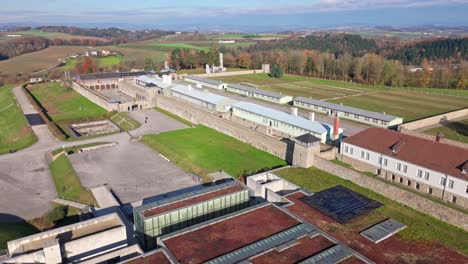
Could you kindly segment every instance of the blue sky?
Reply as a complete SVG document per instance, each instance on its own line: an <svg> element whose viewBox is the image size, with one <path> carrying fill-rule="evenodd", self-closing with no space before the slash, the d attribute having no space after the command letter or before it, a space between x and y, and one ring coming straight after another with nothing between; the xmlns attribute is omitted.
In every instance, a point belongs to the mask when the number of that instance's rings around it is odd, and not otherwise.
<svg viewBox="0 0 468 264"><path fill-rule="evenodd" d="M18 0L12 1L4 0L0 12L0 23L25 22L35 22L41 24L80 24L85 23L128 24L153 25L162 27L185 24L198 25L242 25L257 24L262 26L285 27L292 25L311 26L336 25L393 25L397 26L412 25L451 25L468 26L468 0L389 0L385 1L373 0L237 0L226 1L206 0L193 1L183 0L170 1L148 0Z"/></svg>

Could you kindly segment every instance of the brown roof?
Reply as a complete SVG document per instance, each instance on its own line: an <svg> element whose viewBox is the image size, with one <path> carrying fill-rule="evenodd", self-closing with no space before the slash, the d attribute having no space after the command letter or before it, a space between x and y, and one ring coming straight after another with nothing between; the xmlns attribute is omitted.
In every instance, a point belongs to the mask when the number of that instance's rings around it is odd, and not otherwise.
<svg viewBox="0 0 468 264"><path fill-rule="evenodd" d="M180 263L201 263L228 253L257 241L268 237L292 227L300 223L299 221L273 205L267 205L212 224L207 225L195 230L162 240Z"/></svg>
<svg viewBox="0 0 468 264"><path fill-rule="evenodd" d="M171 264L170 260L166 256L163 251L157 251L159 252L151 253L148 255L139 257L126 262L124 263L128 264L156 264L154 263L161 264Z"/></svg>
<svg viewBox="0 0 468 264"><path fill-rule="evenodd" d="M394 131L382 128L373 127L345 139L344 142L373 151L430 169L452 176L468 180L468 174L462 174L461 168L468 159L468 149L461 148L454 146L430 140L417 137ZM393 153L392 148L396 150Z"/></svg>
<svg viewBox="0 0 468 264"><path fill-rule="evenodd" d="M223 189L197 196L187 199L160 206L150 209L146 210L142 212L143 216L148 217L160 214L164 212L167 212L175 209L180 208L201 202L217 197L219 197L228 194L237 192L246 189L241 185L234 185Z"/></svg>

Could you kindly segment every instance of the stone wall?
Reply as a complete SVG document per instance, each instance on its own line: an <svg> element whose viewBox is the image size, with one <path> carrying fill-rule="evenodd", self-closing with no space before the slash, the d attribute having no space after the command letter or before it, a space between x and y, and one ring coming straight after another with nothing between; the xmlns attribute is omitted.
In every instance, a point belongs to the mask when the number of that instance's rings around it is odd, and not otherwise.
<svg viewBox="0 0 468 264"><path fill-rule="evenodd" d="M170 97L162 96L157 96L157 105L161 108L188 120L193 123L197 124L201 124L211 128L249 144L259 149L291 162L292 150L289 144L275 139L268 136L234 123L230 121L214 115L190 104Z"/></svg>
<svg viewBox="0 0 468 264"><path fill-rule="evenodd" d="M94 103L100 106L108 111L118 111L118 104L110 104L105 97L95 92L80 85L76 83L73 83L72 87L74 90L90 100Z"/></svg>
<svg viewBox="0 0 468 264"><path fill-rule="evenodd" d="M418 195L375 179L321 158L316 156L314 163L316 167L327 172L338 176L344 179L349 180L356 184L369 189L373 191L398 202L404 205L412 208L438 219L441 220L468 231L468 219L464 213L424 198Z"/></svg>
<svg viewBox="0 0 468 264"><path fill-rule="evenodd" d="M430 140L435 141L436 136L430 135L425 134L420 132L410 130L402 128L400 128L400 132L406 134L422 138ZM468 144L459 141L451 140L443 137L442 142L446 144L455 146L463 148L468 149Z"/></svg>
<svg viewBox="0 0 468 264"><path fill-rule="evenodd" d="M415 130L433 125L438 124L442 122L451 120L464 117L468 117L468 108L467 108L447 113L415 121L407 123L400 125L400 128L410 130Z"/></svg>
<svg viewBox="0 0 468 264"><path fill-rule="evenodd" d="M243 75L256 74L260 73L264 73L265 72L261 69L256 69L258 70L254 70L236 71L226 72L203 74L197 74L197 76L202 77L219 77L228 76Z"/></svg>

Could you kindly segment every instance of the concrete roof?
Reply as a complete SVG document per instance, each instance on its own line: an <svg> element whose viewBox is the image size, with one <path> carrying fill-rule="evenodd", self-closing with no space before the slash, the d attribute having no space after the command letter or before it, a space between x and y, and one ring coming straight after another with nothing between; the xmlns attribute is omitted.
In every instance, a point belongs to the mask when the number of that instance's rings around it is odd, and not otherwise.
<svg viewBox="0 0 468 264"><path fill-rule="evenodd" d="M194 75L188 75L183 78L195 80L196 81L208 83L208 84L219 85L223 84L225 82L210 79L204 78Z"/></svg>
<svg viewBox="0 0 468 264"><path fill-rule="evenodd" d="M153 84L161 88L168 88L172 86L173 85L165 83L159 78L155 78L145 75L143 75L136 78L136 80L149 84Z"/></svg>
<svg viewBox="0 0 468 264"><path fill-rule="evenodd" d="M208 92L200 90L194 88L190 88L187 86L182 85L178 85L170 89L174 92L180 93L199 100L213 104L217 104L221 102L227 100L231 100L228 98L223 96Z"/></svg>
<svg viewBox="0 0 468 264"><path fill-rule="evenodd" d="M385 121L389 122L399 118L402 118L377 112L370 111L352 107L346 106L341 105L309 98L303 97L297 97L293 100L295 101L307 103L312 105L316 105L321 107L325 107L331 109L341 112L346 112L352 114L356 114L358 115Z"/></svg>
<svg viewBox="0 0 468 264"><path fill-rule="evenodd" d="M233 107L250 112L263 116L292 125L298 127L302 128L306 130L316 132L314 133L322 134L332 130L332 126L330 125L307 119L302 117L289 114L281 111L266 107L257 104L246 102L239 102L235 104L234 103Z"/></svg>
<svg viewBox="0 0 468 264"><path fill-rule="evenodd" d="M249 87L237 84L228 84L228 87L230 87L241 90L249 92L263 95L271 97L280 99L281 98L289 96L287 95L274 92L267 91L260 89L252 87Z"/></svg>

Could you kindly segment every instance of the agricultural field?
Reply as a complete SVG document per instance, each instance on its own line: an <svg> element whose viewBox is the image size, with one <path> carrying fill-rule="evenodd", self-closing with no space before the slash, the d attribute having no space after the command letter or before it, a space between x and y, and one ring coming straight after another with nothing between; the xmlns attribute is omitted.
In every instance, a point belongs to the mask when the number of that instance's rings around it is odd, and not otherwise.
<svg viewBox="0 0 468 264"><path fill-rule="evenodd" d="M360 217L345 224L340 224L322 216L317 213L301 211L302 217L311 218L314 224L347 243L367 251L371 255L376 258L384 257L379 262L401 262L396 260L401 257L406 252L418 247L437 249L431 251L434 257L441 259L456 254L456 253L447 248L453 249L466 255L468 252L468 245L466 242L467 232L458 228L402 205L381 195L343 179L313 167L309 168L288 168L275 172L280 176L312 192L317 192L337 185L341 185L377 201L383 204L383 206L365 215L365 217ZM392 247L388 247L389 243L384 246L375 245L375 248L368 248L360 243L359 232L371 225L387 218L392 218L409 226L392 239L399 242ZM426 258L429 253L424 250L417 250L411 258L415 263ZM291 210L301 210L302 205L297 205L299 208L288 208Z"/></svg>
<svg viewBox="0 0 468 264"><path fill-rule="evenodd" d="M62 120L84 118L101 116L107 113L107 111L92 102L70 88L60 83L49 83L47 84L42 84L31 86L30 90L33 95L47 111L47 113L53 121L58 121Z"/></svg>
<svg viewBox="0 0 468 264"><path fill-rule="evenodd" d="M210 47L208 46L197 46L189 44L176 42L174 43L161 43L147 44L145 45L159 47L164 47L172 49L177 49L175 48L184 49L190 49L199 50L208 51Z"/></svg>
<svg viewBox="0 0 468 264"><path fill-rule="evenodd" d="M35 29L31 29L33 30L23 31L18 31L10 34L13 34L25 36L29 35L32 36L37 36L46 38L51 39L58 38L66 40L77 39L87 39L101 41L108 41L104 38L88 36L74 35L64 33L56 32L46 32L41 30Z"/></svg>
<svg viewBox="0 0 468 264"><path fill-rule="evenodd" d="M256 172L264 169L285 166L286 162L268 153L264 152L238 140L204 126L199 125L198 127L172 131L163 133L156 135L147 135L142 138L142 142L168 158L172 162L181 167L185 170L203 176L213 172L223 170L234 177L240 177L246 174L250 175Z"/></svg>
<svg viewBox="0 0 468 264"><path fill-rule="evenodd" d="M142 67L146 58L150 58L156 63L161 63L165 60L167 55L167 51L162 51L159 49L161 48L143 45L126 44L128 45L108 46L106 47L107 49L114 50L118 52L123 55L122 59L122 63L134 62L137 67Z"/></svg>
<svg viewBox="0 0 468 264"><path fill-rule="evenodd" d="M445 137L446 138L462 142L468 144L468 118L463 120L448 122L440 125L440 126L432 128L429 129L424 131L423 133L435 136L442 132Z"/></svg>
<svg viewBox="0 0 468 264"><path fill-rule="evenodd" d="M77 46L52 46L43 50L25 54L6 60L0 62L0 72L4 74L9 74L24 73L22 74L30 73L51 67L55 65L59 64L58 59L66 57L73 54L82 53L89 50L89 47Z"/></svg>
<svg viewBox="0 0 468 264"><path fill-rule="evenodd" d="M17 104L13 94L12 93L13 86L6 86L0 87L0 154L2 154L21 149L29 146L37 142L37 138L28 123L21 109Z"/></svg>
<svg viewBox="0 0 468 264"><path fill-rule="evenodd" d="M468 92L460 91L458 96L450 96L439 94L433 94L429 92L439 93L443 89L437 89L423 88L420 90L410 90L403 88L377 87L343 82L321 80L297 76L287 75L279 79L269 77L267 74L257 74L253 75L246 75L219 77L213 78L229 83L237 83L270 91L279 92L293 96L303 96L359 108L372 111L381 112L397 116L403 117L406 122L468 107Z"/></svg>

